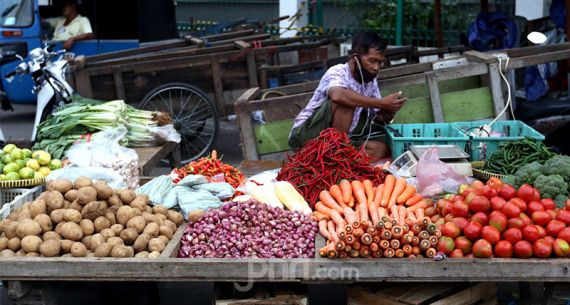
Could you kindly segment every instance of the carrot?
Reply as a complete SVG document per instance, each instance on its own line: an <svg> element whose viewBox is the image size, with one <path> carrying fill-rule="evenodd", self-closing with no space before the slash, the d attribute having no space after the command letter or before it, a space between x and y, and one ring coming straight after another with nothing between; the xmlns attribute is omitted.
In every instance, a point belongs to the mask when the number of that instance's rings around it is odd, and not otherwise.
<svg viewBox="0 0 570 305"><path fill-rule="evenodd" d="M347 180L343 179L340 183L340 186L339 184L342 194L343 201L346 205L347 204L350 202L350 198L352 197L352 188L350 182Z"/></svg>
<svg viewBox="0 0 570 305"><path fill-rule="evenodd" d="M394 188L396 180L395 176L391 175L387 175L384 182L384 190L382 195L381 204L382 207L388 207L389 200Z"/></svg>
<svg viewBox="0 0 570 305"><path fill-rule="evenodd" d="M330 233L329 233L327 225L328 225L328 221L326 220L322 220L318 222L319 230L319 231L322 236L328 240L331 239Z"/></svg>
<svg viewBox="0 0 570 305"><path fill-rule="evenodd" d="M374 202L372 201L371 200L368 204L368 211L373 225L375 226L378 222L380 218L379 219L378 211L378 207L374 205Z"/></svg>
<svg viewBox="0 0 570 305"><path fill-rule="evenodd" d="M385 188L384 184L382 184L377 187L374 197L373 202L373 203L376 207L380 207L381 201L383 195L384 189Z"/></svg>
<svg viewBox="0 0 570 305"><path fill-rule="evenodd" d="M373 187L374 187L371 181L367 179L362 182L367 199L368 204L369 204L373 201L374 197L374 192Z"/></svg>
<svg viewBox="0 0 570 305"><path fill-rule="evenodd" d="M406 186L406 182L405 178L400 178L396 180L393 190L388 203L388 207L392 207L391 206L396 204L396 201L399 196L405 190Z"/></svg>
<svg viewBox="0 0 570 305"><path fill-rule="evenodd" d="M412 197L416 192L416 188L412 185L408 185L402 193L397 197L396 202L401 205L402 204L406 203L406 201Z"/></svg>
<svg viewBox="0 0 570 305"><path fill-rule="evenodd" d="M339 205L343 208L347 206L345 202L344 201L342 194L342 191L338 185L335 184L330 187L329 191L331 195Z"/></svg>
<svg viewBox="0 0 570 305"><path fill-rule="evenodd" d="M351 194L349 201L347 205L349 206L347 207L353 208L355 204L354 199L354 198Z"/></svg>
<svg viewBox="0 0 570 305"><path fill-rule="evenodd" d="M383 218L382 217L387 215L386 209L382 207L379 207L378 210L379 219Z"/></svg>
<svg viewBox="0 0 570 305"><path fill-rule="evenodd" d="M362 223L368 222L369 221L369 217L367 201L363 203L359 203L360 221Z"/></svg>
<svg viewBox="0 0 570 305"><path fill-rule="evenodd" d="M319 197L322 203L323 203L330 208L331 208L337 211L341 214L344 214L343 209L335 200L331 195L329 191L324 190L320 192Z"/></svg>
<svg viewBox="0 0 570 305"><path fill-rule="evenodd" d="M356 220L359 224L361 222L359 205L357 203L354 207L355 214L356 218Z"/></svg>
<svg viewBox="0 0 570 305"><path fill-rule="evenodd" d="M347 223L347 224L352 226L353 224L357 222L357 220L356 213L350 208L346 207L345 209L344 207L344 216Z"/></svg>
<svg viewBox="0 0 570 305"><path fill-rule="evenodd" d="M415 194L405 202L405 205L409 207L414 205L419 202L422 198L422 195L418 193Z"/></svg>
<svg viewBox="0 0 570 305"><path fill-rule="evenodd" d="M363 184L359 180L355 180L351 182L352 190L357 202L362 205L362 204L366 205L367 204L367 200L366 195Z"/></svg>
<svg viewBox="0 0 570 305"><path fill-rule="evenodd" d="M397 206L394 205L390 208L391 214L392 219L397 221L398 223L399 221L399 211Z"/></svg>
<svg viewBox="0 0 570 305"><path fill-rule="evenodd" d="M430 204L425 201L420 201L414 205L410 207L408 207L408 212L412 212L415 213L415 211L419 208L424 208L424 209L430 206Z"/></svg>
<svg viewBox="0 0 570 305"><path fill-rule="evenodd" d="M418 208L415 212L417 219L421 221L422 220L423 220L425 216L425 212L424 208Z"/></svg>
<svg viewBox="0 0 570 305"><path fill-rule="evenodd" d="M329 216L332 221L338 226L342 227L343 229L346 225L346 224L339 212L333 209L329 208L321 202L317 202L316 206L315 204L315 209L319 212L320 212Z"/></svg>
<svg viewBox="0 0 570 305"><path fill-rule="evenodd" d="M400 220L400 224L403 225L405 224L405 222L407 211L405 207L403 206L399 206L399 212Z"/></svg>
<svg viewBox="0 0 570 305"><path fill-rule="evenodd" d="M336 232L335 228L335 224L333 221L329 221L328 224L327 228L331 238L335 244L335 248L338 250L340 250L344 248L345 246L343 242L341 241L340 240Z"/></svg>
<svg viewBox="0 0 570 305"><path fill-rule="evenodd" d="M315 216L318 222L319 221L323 220L323 219L328 221L329 219L330 221L330 217L327 215L317 211L314 211L313 214L314 218Z"/></svg>

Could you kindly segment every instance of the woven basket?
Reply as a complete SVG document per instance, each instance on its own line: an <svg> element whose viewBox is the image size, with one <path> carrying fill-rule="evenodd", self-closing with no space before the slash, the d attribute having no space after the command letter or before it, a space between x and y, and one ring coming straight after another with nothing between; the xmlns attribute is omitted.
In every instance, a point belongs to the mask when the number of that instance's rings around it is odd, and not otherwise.
<svg viewBox="0 0 570 305"><path fill-rule="evenodd" d="M0 188L19 188L35 186L42 185L45 183L45 177L41 177L43 178L26 179L22 180L0 181Z"/></svg>
<svg viewBox="0 0 570 305"><path fill-rule="evenodd" d="M498 174L490 172L483 170L485 164L484 161L473 161L475 162L471 162L474 177L480 180L485 181L486 181L493 177L497 178L502 179L506 176L502 174Z"/></svg>

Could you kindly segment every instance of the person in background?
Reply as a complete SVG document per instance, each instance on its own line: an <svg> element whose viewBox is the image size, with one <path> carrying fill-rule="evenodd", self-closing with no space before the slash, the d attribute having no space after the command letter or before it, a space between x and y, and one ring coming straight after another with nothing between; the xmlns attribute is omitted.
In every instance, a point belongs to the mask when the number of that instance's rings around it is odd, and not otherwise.
<svg viewBox="0 0 570 305"><path fill-rule="evenodd" d="M296 150L308 141L318 136L322 130L332 127L348 134L351 141L358 148L363 147L365 152L371 157L374 163L390 156L390 151L386 143L386 133L384 125L392 120L396 112L401 109L406 99L401 97L399 92L382 98L376 78L385 60L384 52L387 46L385 42L374 32L360 32L353 37L351 50L346 63L336 65L328 69L321 80L306 108L302 110L296 118L289 137L289 145Z"/></svg>
<svg viewBox="0 0 570 305"><path fill-rule="evenodd" d="M94 39L94 35L92 29L89 19L80 15L77 10L77 3L72 0L64 1L62 17L51 18L44 20L52 25L54 28L54 32L53 41L64 41L63 48L69 51L72 48L74 43L78 41L85 40Z"/></svg>

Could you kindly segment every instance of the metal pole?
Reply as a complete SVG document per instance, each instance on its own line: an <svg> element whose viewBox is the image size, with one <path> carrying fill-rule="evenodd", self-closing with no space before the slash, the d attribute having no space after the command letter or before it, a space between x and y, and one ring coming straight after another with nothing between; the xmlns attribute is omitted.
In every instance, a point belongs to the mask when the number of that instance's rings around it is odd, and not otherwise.
<svg viewBox="0 0 570 305"><path fill-rule="evenodd" d="M441 20L441 0L435 0L434 5L434 16L435 20L434 25L435 23L436 41L436 47L440 48L443 47L443 34Z"/></svg>
<svg viewBox="0 0 570 305"><path fill-rule="evenodd" d="M397 0L397 5L396 26L396 45L402 45L403 43L403 28L404 8L404 0Z"/></svg>

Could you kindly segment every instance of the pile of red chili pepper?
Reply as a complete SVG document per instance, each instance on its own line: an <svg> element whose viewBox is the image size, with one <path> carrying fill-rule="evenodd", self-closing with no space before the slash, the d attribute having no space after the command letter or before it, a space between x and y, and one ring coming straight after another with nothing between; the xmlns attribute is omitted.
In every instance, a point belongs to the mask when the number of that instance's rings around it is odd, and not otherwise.
<svg viewBox="0 0 570 305"><path fill-rule="evenodd" d="M210 156L200 158L187 164L181 168L173 170L174 177L172 182L176 183L188 175L202 175L212 182L225 182L221 180L222 176L226 183L231 184L235 189L245 181L245 176L237 169L228 164L223 163L220 159L217 158L217 153L214 149Z"/></svg>
<svg viewBox="0 0 570 305"><path fill-rule="evenodd" d="M318 200L319 194L322 190L329 189L331 185L339 183L342 179L362 181L368 179L377 184L383 183L384 174L380 168L374 167L370 164L371 160L364 152L357 149L352 145L347 135L333 128L329 128L322 131L318 137L308 142L292 156L289 157L287 162L282 168L278 175L277 180L289 182L295 186L313 208Z"/></svg>

